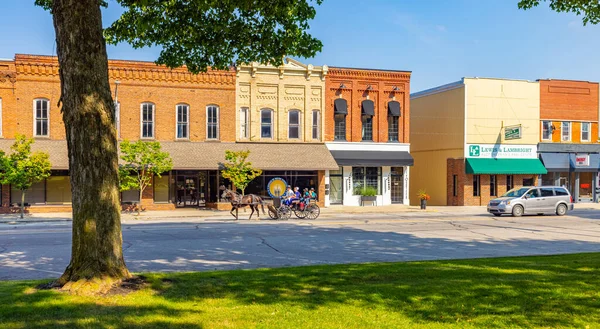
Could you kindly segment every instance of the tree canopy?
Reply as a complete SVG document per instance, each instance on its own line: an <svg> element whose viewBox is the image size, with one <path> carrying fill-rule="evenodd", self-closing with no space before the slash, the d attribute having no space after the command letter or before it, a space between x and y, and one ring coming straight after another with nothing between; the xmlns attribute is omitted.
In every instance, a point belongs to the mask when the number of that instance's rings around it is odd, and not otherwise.
<svg viewBox="0 0 600 329"><path fill-rule="evenodd" d="M115 0L126 11L104 31L108 43L115 44L126 42L137 48L157 46L162 49L156 62L172 68L186 66L189 71L196 73L203 71L210 67L217 69L226 69L235 63L258 62L280 64L284 56L288 55L304 57L312 57L322 49L322 43L308 33L309 21L315 17L316 11L313 4L321 4L322 0L198 0ZM36 0L37 4L51 10L52 0ZM106 1L98 0L100 4L106 6Z"/></svg>
<svg viewBox="0 0 600 329"><path fill-rule="evenodd" d="M227 179L228 179L238 188L242 191L242 196L245 192L245 189L252 180L262 174L262 170L253 168L251 162L246 161L251 151L235 151L225 150L226 155L225 156L226 162L222 171L222 176Z"/></svg>
<svg viewBox="0 0 600 329"><path fill-rule="evenodd" d="M600 22L600 2L597 0L520 0L517 8L527 10L539 6L541 2L548 2L551 9L557 12L574 13L579 16L583 16L582 20L584 25L590 24L595 25Z"/></svg>

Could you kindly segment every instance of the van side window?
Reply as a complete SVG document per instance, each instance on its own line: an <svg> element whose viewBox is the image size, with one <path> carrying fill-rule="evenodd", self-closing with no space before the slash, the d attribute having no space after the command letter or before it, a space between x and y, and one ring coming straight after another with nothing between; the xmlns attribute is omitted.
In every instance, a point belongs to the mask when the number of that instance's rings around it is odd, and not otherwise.
<svg viewBox="0 0 600 329"><path fill-rule="evenodd" d="M569 195L567 191L563 188L556 188L555 191L557 196L567 196Z"/></svg>
<svg viewBox="0 0 600 329"><path fill-rule="evenodd" d="M533 189L531 190L526 194L528 198L535 198L539 197L539 193L537 189Z"/></svg>
<svg viewBox="0 0 600 329"><path fill-rule="evenodd" d="M543 197L549 197L554 196L554 190L551 188L540 188L542 198Z"/></svg>

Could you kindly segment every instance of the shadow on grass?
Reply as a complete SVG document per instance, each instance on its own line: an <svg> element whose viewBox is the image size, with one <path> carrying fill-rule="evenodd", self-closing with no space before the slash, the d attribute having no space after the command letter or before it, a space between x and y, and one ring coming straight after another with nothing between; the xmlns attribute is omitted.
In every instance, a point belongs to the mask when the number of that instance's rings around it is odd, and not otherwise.
<svg viewBox="0 0 600 329"><path fill-rule="evenodd" d="M104 328L125 327L148 328L201 328L203 313L215 312L210 305L220 300L243 305L283 305L287 310L312 311L324 307L331 309L353 306L368 311L379 310L406 318L415 323L456 325L460 321L473 326L489 328L518 327L571 327L600 322L600 296L596 290L600 285L599 267L600 253L572 255L449 261L322 266L216 272L161 274L147 274L152 288L125 297L121 296L113 297L110 302L62 295L51 291L29 292L31 282L2 282L0 293L0 324L8 325L21 323L28 328ZM228 314L219 314L226 320Z"/></svg>

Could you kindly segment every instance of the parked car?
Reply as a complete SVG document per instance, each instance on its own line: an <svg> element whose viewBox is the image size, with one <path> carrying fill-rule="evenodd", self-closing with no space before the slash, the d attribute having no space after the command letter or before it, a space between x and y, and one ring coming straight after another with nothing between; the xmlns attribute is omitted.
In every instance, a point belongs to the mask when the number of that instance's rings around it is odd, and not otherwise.
<svg viewBox="0 0 600 329"><path fill-rule="evenodd" d="M491 200L488 205L487 211L495 216L500 216L504 214L510 214L516 218L525 214L537 214L554 213L557 215L562 216L566 214L568 210L573 210L573 199L569 192L566 188L557 186L542 186L538 187L527 187L515 188L505 193L502 197Z"/></svg>

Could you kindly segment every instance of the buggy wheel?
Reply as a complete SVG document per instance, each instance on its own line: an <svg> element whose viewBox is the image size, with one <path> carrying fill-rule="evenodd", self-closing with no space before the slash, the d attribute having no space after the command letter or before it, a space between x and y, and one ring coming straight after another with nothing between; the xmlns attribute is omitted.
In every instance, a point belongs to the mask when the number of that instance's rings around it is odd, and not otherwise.
<svg viewBox="0 0 600 329"><path fill-rule="evenodd" d="M281 205L277 211L277 217L280 219L284 220L288 220L291 218L292 212L291 208L285 205Z"/></svg>
<svg viewBox="0 0 600 329"><path fill-rule="evenodd" d="M320 213L320 209L318 205L316 204L309 204L305 209L307 213L307 218L313 220L317 219L319 217Z"/></svg>
<svg viewBox="0 0 600 329"><path fill-rule="evenodd" d="M299 205L293 210L296 217L300 219L304 219L308 214L308 205L305 205L303 209L304 210L300 210Z"/></svg>

